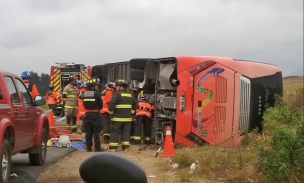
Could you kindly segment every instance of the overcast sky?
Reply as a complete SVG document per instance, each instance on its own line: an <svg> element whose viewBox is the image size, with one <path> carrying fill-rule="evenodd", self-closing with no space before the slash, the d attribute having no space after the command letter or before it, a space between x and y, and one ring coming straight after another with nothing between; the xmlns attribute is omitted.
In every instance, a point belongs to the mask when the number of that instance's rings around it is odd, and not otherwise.
<svg viewBox="0 0 304 183"><path fill-rule="evenodd" d="M82 0L0 0L0 54L1 70L9 71L19 75L25 70L47 73L55 62L70 62L83 63L87 65L95 65L110 62L124 61L139 57L153 58L168 57L179 55L214 56L241 58L266 62L278 65L282 70L284 75L288 75L296 71L303 73L303 0L154 0L92 0L88 1Z"/></svg>

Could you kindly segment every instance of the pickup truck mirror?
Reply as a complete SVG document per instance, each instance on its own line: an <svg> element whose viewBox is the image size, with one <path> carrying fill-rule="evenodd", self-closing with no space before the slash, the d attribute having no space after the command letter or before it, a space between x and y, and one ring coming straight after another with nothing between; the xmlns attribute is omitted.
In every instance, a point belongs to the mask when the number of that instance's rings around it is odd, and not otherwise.
<svg viewBox="0 0 304 183"><path fill-rule="evenodd" d="M34 105L36 106L40 106L45 104L46 102L44 97L42 96L35 96L34 101Z"/></svg>

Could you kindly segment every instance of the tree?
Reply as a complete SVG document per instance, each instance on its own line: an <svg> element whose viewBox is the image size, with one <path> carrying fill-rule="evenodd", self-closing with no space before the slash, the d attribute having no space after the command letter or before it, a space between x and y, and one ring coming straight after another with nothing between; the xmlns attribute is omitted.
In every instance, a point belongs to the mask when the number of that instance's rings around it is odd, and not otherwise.
<svg viewBox="0 0 304 183"><path fill-rule="evenodd" d="M30 72L31 74L31 83L35 84L40 95L44 96L49 89L48 84L49 86L49 78L50 78L48 74L43 73L39 76L37 72L32 71Z"/></svg>

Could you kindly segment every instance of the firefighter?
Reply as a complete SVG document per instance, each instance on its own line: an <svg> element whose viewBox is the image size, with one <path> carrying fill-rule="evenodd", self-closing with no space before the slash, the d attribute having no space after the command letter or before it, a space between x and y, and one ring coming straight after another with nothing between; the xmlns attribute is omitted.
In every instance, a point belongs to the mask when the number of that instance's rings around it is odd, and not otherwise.
<svg viewBox="0 0 304 183"><path fill-rule="evenodd" d="M142 96L139 101L138 104L138 108L136 111L135 125L134 134L134 142L135 144L139 144L141 143L141 139L142 125L144 129L144 143L147 145L151 144L150 143L150 139L151 133L150 129L151 125L151 112L153 108L153 106L148 102L144 96Z"/></svg>
<svg viewBox="0 0 304 183"><path fill-rule="evenodd" d="M87 88L86 83L86 81L83 81L80 88L78 92L78 98L77 96L78 104L78 111L80 120L82 120L81 133L85 133L85 119L84 117L85 113L85 109L83 105L83 96L84 92L86 92L87 91L86 86Z"/></svg>
<svg viewBox="0 0 304 183"><path fill-rule="evenodd" d="M130 141L130 130L132 118L132 114L134 114L136 109L137 109L137 104L136 100L133 96L132 94L128 93L126 89L128 86L127 82L124 80L121 79L117 80L115 84L116 92L112 97L108 105L109 113L111 115L110 134L110 140L109 147L110 151L114 151L118 149L119 137L120 131L121 133L121 138L122 150L129 148Z"/></svg>
<svg viewBox="0 0 304 183"><path fill-rule="evenodd" d="M76 87L76 76L70 75L68 80L69 84L64 88L63 93L64 107L66 119L66 124L71 127L69 128L73 131L77 130L76 122L77 120L76 113L77 115L77 95L78 91Z"/></svg>
<svg viewBox="0 0 304 183"><path fill-rule="evenodd" d="M102 93L101 96L103 103L103 107L101 111L100 110L101 115L103 136L103 142L106 144L108 144L110 139L110 124L111 120L108 111L108 103L111 99L113 94L113 90L114 84L110 83L109 83L105 85L105 89Z"/></svg>
<svg viewBox="0 0 304 183"><path fill-rule="evenodd" d="M26 71L25 71L23 72L22 72L21 76L22 80L28 88L29 91L32 96L32 98L34 98L39 95L39 93L37 89L36 85L31 82L31 76L30 72Z"/></svg>
<svg viewBox="0 0 304 183"><path fill-rule="evenodd" d="M100 94L96 91L98 83L97 85L96 79L91 79L87 81L87 87L88 91L85 92L83 96L83 101L84 107L86 110L85 115L86 125L85 127L86 131L86 135L85 135L87 150L88 152L92 151L92 136L94 136L94 142L95 152L102 151L103 151L100 146L100 142L99 133L101 129L100 118L100 110L102 109L103 105Z"/></svg>
<svg viewBox="0 0 304 183"><path fill-rule="evenodd" d="M59 96L57 96L57 94L54 90L53 92L54 87L51 83L49 86L49 90L50 89L46 94L46 96L48 107L49 105L49 110L52 110L53 112L54 119L56 119L56 114L57 104L57 100L59 100Z"/></svg>

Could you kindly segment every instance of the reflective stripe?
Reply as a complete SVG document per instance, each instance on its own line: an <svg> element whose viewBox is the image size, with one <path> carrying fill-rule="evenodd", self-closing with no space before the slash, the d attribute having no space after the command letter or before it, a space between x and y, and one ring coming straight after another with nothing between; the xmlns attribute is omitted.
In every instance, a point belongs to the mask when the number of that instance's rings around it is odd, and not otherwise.
<svg viewBox="0 0 304 183"><path fill-rule="evenodd" d="M67 97L78 97L75 95L67 95Z"/></svg>
<svg viewBox="0 0 304 183"><path fill-rule="evenodd" d="M99 110L97 109L93 109L91 110L87 110L84 112L99 112Z"/></svg>
<svg viewBox="0 0 304 183"><path fill-rule="evenodd" d="M150 140L150 137L146 137L143 139L147 140Z"/></svg>
<svg viewBox="0 0 304 183"><path fill-rule="evenodd" d="M129 145L131 144L127 141L122 141L121 144L124 145Z"/></svg>
<svg viewBox="0 0 304 183"><path fill-rule="evenodd" d="M109 146L118 146L118 143L109 143Z"/></svg>
<svg viewBox="0 0 304 183"><path fill-rule="evenodd" d="M142 138L139 136L134 136L134 140L140 140Z"/></svg>
<svg viewBox="0 0 304 183"><path fill-rule="evenodd" d="M71 126L70 128L75 129L73 128L77 128L77 126Z"/></svg>
<svg viewBox="0 0 304 183"><path fill-rule="evenodd" d="M63 100L66 100L66 98L63 98Z"/></svg>
<svg viewBox="0 0 304 183"><path fill-rule="evenodd" d="M76 106L65 106L65 108L69 109L76 108L78 107Z"/></svg>
<svg viewBox="0 0 304 183"><path fill-rule="evenodd" d="M121 93L121 96L124 97L132 97L132 95L128 93Z"/></svg>
<svg viewBox="0 0 304 183"><path fill-rule="evenodd" d="M151 117L151 113L150 112L142 111L137 111L136 115L144 115L148 117Z"/></svg>
<svg viewBox="0 0 304 183"><path fill-rule="evenodd" d="M171 135L171 131L166 131L166 135Z"/></svg>
<svg viewBox="0 0 304 183"><path fill-rule="evenodd" d="M110 136L110 134L108 133L104 133L103 136Z"/></svg>
<svg viewBox="0 0 304 183"><path fill-rule="evenodd" d="M131 112L133 114L136 112L132 109Z"/></svg>
<svg viewBox="0 0 304 183"><path fill-rule="evenodd" d="M134 139L134 136L130 136L130 139Z"/></svg>
<svg viewBox="0 0 304 183"><path fill-rule="evenodd" d="M108 111L109 114L113 114L113 111Z"/></svg>
<svg viewBox="0 0 304 183"><path fill-rule="evenodd" d="M115 121L125 122L132 121L132 118L117 118L115 117L110 120Z"/></svg>
<svg viewBox="0 0 304 183"><path fill-rule="evenodd" d="M132 105L126 104L119 104L121 105L116 105L115 108L132 108Z"/></svg>
<svg viewBox="0 0 304 183"><path fill-rule="evenodd" d="M67 92L64 92L62 93L67 95Z"/></svg>
<svg viewBox="0 0 304 183"><path fill-rule="evenodd" d="M83 99L83 101L95 101L95 99Z"/></svg>
<svg viewBox="0 0 304 183"><path fill-rule="evenodd" d="M63 108L61 107L56 107L59 108Z"/></svg>

